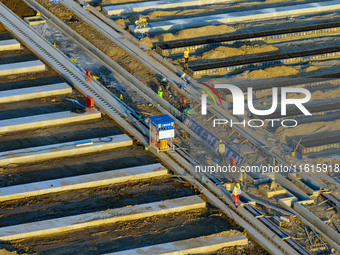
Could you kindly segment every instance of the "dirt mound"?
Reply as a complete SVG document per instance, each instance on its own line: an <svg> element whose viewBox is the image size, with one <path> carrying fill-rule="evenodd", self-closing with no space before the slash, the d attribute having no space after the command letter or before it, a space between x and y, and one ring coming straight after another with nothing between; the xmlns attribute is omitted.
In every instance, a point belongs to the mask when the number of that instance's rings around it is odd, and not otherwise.
<svg viewBox="0 0 340 255"><path fill-rule="evenodd" d="M337 121L322 122L318 122L303 124L301 124L293 128L291 128L279 127L275 133L276 136L280 138L281 142L286 142L287 135L288 136L300 136L319 133L320 132L326 132L340 130L340 120L335 120Z"/></svg>
<svg viewBox="0 0 340 255"><path fill-rule="evenodd" d="M338 98L340 94L340 88L336 88L338 89L334 89L325 91L317 91L312 93L311 100L318 100L331 99ZM303 98L306 96L303 94L288 94L288 98Z"/></svg>
<svg viewBox="0 0 340 255"><path fill-rule="evenodd" d="M0 249L0 255L15 255L19 254L15 251L11 252L6 250L7 249ZM28 254L26 253L19 253L23 255Z"/></svg>
<svg viewBox="0 0 340 255"><path fill-rule="evenodd" d="M209 25L211 26L207 26L196 28L186 29L182 30L176 34L176 37L178 37L181 39L193 38L198 37L203 37L215 35L221 35L225 33L229 33L237 31L236 30L236 29L230 26L224 25L215 26Z"/></svg>
<svg viewBox="0 0 340 255"><path fill-rule="evenodd" d="M204 59L214 59L225 58L235 56L244 55L244 53L241 49L229 47L221 46L217 48L208 52L204 53L201 58Z"/></svg>
<svg viewBox="0 0 340 255"><path fill-rule="evenodd" d="M304 69L305 72L310 72L315 71L321 69L319 67L315 66L311 66Z"/></svg>
<svg viewBox="0 0 340 255"><path fill-rule="evenodd" d="M202 58L205 59L214 59L225 58L229 57L236 56L251 54L255 54L274 51L280 50L278 48L271 45L243 45L243 46L239 48L235 48L231 47L221 46L215 49L210 51L203 54Z"/></svg>
<svg viewBox="0 0 340 255"><path fill-rule="evenodd" d="M144 37L146 38L142 38L140 41L150 48L154 47L153 46L153 43L151 39L148 37Z"/></svg>
<svg viewBox="0 0 340 255"><path fill-rule="evenodd" d="M218 35L221 35L225 33L230 33L236 31L236 29L230 26L225 25L221 25L215 26L210 25L210 26L199 27L197 28L184 29L175 34L169 33L160 34L155 36L151 38L145 38L141 39L141 41L150 47L151 43L160 42L165 42L185 39L203 37Z"/></svg>
<svg viewBox="0 0 340 255"><path fill-rule="evenodd" d="M283 76L295 75L299 73L299 69L297 68L286 66L281 66L277 67L273 67L267 68L263 70L263 69L252 71L248 73L244 73L240 76L244 79L256 79L271 78Z"/></svg>

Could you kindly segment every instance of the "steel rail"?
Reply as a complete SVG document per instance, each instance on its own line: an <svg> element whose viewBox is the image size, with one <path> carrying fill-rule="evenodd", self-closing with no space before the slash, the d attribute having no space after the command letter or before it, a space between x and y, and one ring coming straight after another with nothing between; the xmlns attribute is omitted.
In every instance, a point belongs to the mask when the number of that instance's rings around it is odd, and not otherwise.
<svg viewBox="0 0 340 255"><path fill-rule="evenodd" d="M124 119L119 114L115 107L127 114L129 114L114 98L109 95L95 82L91 84L91 89L86 83L83 72L80 72L68 58L42 38L29 27L14 15L1 4L0 7L0 20L5 26L9 30L18 38L22 39L23 43L47 63L53 66L58 73L71 83L75 82L74 86L87 96L88 92L100 101L95 104L100 108L119 124L125 130L132 136L136 137L142 144L146 144L145 137L141 134ZM213 204L219 203L225 213L233 218L238 223L248 231L251 236L265 248L275 254L283 254L280 249L289 250L291 255L296 253L283 245L276 246L280 239L271 243L270 238L277 239L270 230L260 224L255 224L255 228L244 220L239 216L225 207L225 202L231 204L230 198L224 198L223 202L209 191L203 187L203 193L210 199ZM175 168L176 171L182 174L185 179L202 188L202 185L196 180L201 178L193 173L193 166L184 159L177 153L169 153L172 157L189 171L190 175L184 174L180 166L164 153L155 154L163 160L166 165L170 166L170 169ZM113 102L119 105L113 105L106 101L109 98ZM215 186L209 181L210 188ZM263 233L270 237L263 237ZM258 228L262 229L262 232L259 232Z"/></svg>
<svg viewBox="0 0 340 255"><path fill-rule="evenodd" d="M157 74L161 75L171 81L174 89L178 92L193 99L194 101L199 102L200 92L193 88L186 91L178 88L177 83L183 81L178 75L184 74L180 70L172 69L174 71L176 70L176 74L168 69L162 66L158 61L161 62L161 58L157 61L151 57L129 40L123 36L124 33L117 30L109 25L110 21L102 21L109 18L105 17L99 18L100 14L95 16L90 13L94 11L92 7L90 12L82 8L81 8L79 4L69 0L60 0L61 3L72 11L79 17L98 31L114 42L147 65L149 68ZM273 147L273 144L268 144L268 142L263 139L258 139L251 135L252 131L246 128L236 127L231 128L237 132L257 148L259 148L262 153L271 157L273 156L279 163L286 166L290 166L290 164L285 160L281 158L280 152L276 152L275 150L271 150L271 153L267 148ZM225 110L215 106L212 104L208 111L219 118L226 118L235 120L237 119ZM196 88L202 88L205 87L194 80L191 81Z"/></svg>
<svg viewBox="0 0 340 255"><path fill-rule="evenodd" d="M266 227L256 224L256 228L250 225L241 218L236 214L232 212L228 209L224 208L223 210L226 214L231 216L233 219L238 218L237 222L248 231L251 236L265 248L270 251L274 254L282 254L280 249L289 250L288 254L295 254L293 250L291 250L283 245L279 245L279 249L268 241L272 238L277 239L270 230L265 228ZM194 177L199 180L199 177L193 173L193 166L185 160L177 153L169 153L174 159L182 165L184 165L187 170L189 169L189 173L194 176L191 176L179 171L180 167L165 154L161 153L162 154L155 154L159 157L168 165L172 168L176 168L179 173L182 173L183 177L197 185L202 185L193 179ZM136 138L143 143L145 143L145 137L132 127L122 118L116 114L111 114L110 117L117 121L117 119L119 120L118 124L120 124L128 133ZM204 188L203 193L213 200L212 203L221 203L221 201L209 191ZM56 62L63 67L63 69L67 71L66 67L61 63L54 60L52 64L54 68ZM39 44L33 41L37 38L33 38L29 38L28 43L32 43L36 46ZM71 72L70 76L66 75L65 78L70 81L70 78L77 76ZM14 33L20 38L24 34L21 30L21 33ZM225 198L223 205L227 201L230 207L230 203L232 202ZM82 77L82 72L80 72L80 77L77 79L82 80L86 78ZM260 233L263 233L268 236L266 240ZM53 53L62 55L62 53L57 50ZM216 186L209 181L210 188ZM9 18L11 21L15 20L14 16ZM262 228L262 232L258 232L258 227ZM273 242L276 243L281 241L279 239ZM67 58L63 55L65 61L67 62ZM6 22L8 22L8 19L2 19ZM25 31L30 30L30 28L26 28ZM37 33L35 37L40 37ZM69 60L68 64L73 64ZM8 27L14 28L7 24ZM4 10L0 9L0 14L2 11ZM43 52L45 54L48 52L44 51ZM33 49L35 47L28 47ZM25 37L27 40L27 34ZM42 48L40 45L40 51ZM4 18L3 14L1 17ZM78 71L78 69L74 69Z"/></svg>
<svg viewBox="0 0 340 255"><path fill-rule="evenodd" d="M203 50L220 46L228 45L238 43L262 41L281 41L296 38L300 39L308 36L312 36L315 34L319 35L321 33L325 36L332 35L340 33L340 22L332 22L328 23L325 23L300 27L296 27L272 30L257 32L241 34L216 36L212 36L211 38L199 39L187 39L175 41L171 41L158 43L155 43L155 48L156 52L164 56L165 56L183 53L185 48L189 48L190 52L197 52Z"/></svg>

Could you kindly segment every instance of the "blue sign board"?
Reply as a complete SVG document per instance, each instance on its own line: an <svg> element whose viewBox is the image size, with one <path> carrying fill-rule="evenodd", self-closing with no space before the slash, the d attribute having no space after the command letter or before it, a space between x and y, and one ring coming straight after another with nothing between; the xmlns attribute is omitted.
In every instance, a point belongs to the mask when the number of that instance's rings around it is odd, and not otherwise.
<svg viewBox="0 0 340 255"><path fill-rule="evenodd" d="M157 116L153 116L148 118L153 126L154 126L158 129L174 128L174 124L175 122L172 118L167 115L159 115Z"/></svg>

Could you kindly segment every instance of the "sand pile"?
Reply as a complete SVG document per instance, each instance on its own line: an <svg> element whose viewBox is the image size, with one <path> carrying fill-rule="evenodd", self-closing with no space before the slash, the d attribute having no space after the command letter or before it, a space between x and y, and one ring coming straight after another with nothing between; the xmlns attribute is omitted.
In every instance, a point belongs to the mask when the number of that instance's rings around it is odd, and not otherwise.
<svg viewBox="0 0 340 255"><path fill-rule="evenodd" d="M340 92L340 88L331 90L323 91L317 91L312 93L311 100L319 100L330 99L339 98ZM288 94L288 98L303 98L306 96L303 94Z"/></svg>
<svg viewBox="0 0 340 255"><path fill-rule="evenodd" d="M322 132L326 132L340 130L340 120L335 120L337 121L321 122L317 122L304 124L300 124L296 127L292 128L279 127L275 133L276 136L280 138L281 142L286 142L287 135L288 136L302 136L319 133Z"/></svg>
<svg viewBox="0 0 340 255"><path fill-rule="evenodd" d="M150 47L152 47L152 44L156 42L165 42L185 39L203 37L218 35L221 35L226 33L230 33L236 31L236 29L230 26L224 25L213 26L211 25L212 26L207 26L196 28L184 29L175 34L170 33L160 34L155 36L151 38L147 37L141 39L141 41Z"/></svg>
<svg viewBox="0 0 340 255"><path fill-rule="evenodd" d="M297 68L286 66L279 66L277 67L273 67L267 68L263 70L263 69L252 71L247 73L247 71L240 76L244 79L256 79L271 78L283 76L295 75L299 73L299 71Z"/></svg>
<svg viewBox="0 0 340 255"><path fill-rule="evenodd" d="M305 72L310 72L314 71L319 70L319 67L315 66L311 66L304 69Z"/></svg>
<svg viewBox="0 0 340 255"><path fill-rule="evenodd" d="M261 45L255 44L257 45L243 45L243 46L239 48L235 48L231 47L221 46L215 49L210 51L203 54L201 58L206 59L217 59L230 57L235 56L240 56L250 54L255 54L274 51L280 50L278 48L271 45Z"/></svg>
<svg viewBox="0 0 340 255"><path fill-rule="evenodd" d="M279 66L275 67L272 67L264 69L255 70L250 72L246 71L239 75L237 76L243 79L256 79L273 78L282 76L286 76L295 75L301 72L311 72L319 69L318 67L312 66L302 69L299 65L298 67L284 66Z"/></svg>
<svg viewBox="0 0 340 255"><path fill-rule="evenodd" d="M12 252L5 249L0 249L0 255L16 255L19 254L15 251L12 251ZM26 253L19 253L23 255L28 254Z"/></svg>
<svg viewBox="0 0 340 255"><path fill-rule="evenodd" d="M241 235L242 233L240 231L233 229L232 230L224 231L213 234L207 236L205 237L210 237L225 236L232 236Z"/></svg>

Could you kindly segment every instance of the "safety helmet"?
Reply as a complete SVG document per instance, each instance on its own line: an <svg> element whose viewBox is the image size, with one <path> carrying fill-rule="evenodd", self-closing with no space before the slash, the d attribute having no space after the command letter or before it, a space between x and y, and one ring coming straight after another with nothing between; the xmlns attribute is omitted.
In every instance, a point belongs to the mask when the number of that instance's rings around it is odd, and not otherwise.
<svg viewBox="0 0 340 255"><path fill-rule="evenodd" d="M221 143L222 143L222 140L218 141Z"/></svg>
<svg viewBox="0 0 340 255"><path fill-rule="evenodd" d="M240 188L240 184L238 183L236 183L236 187Z"/></svg>
<svg viewBox="0 0 340 255"><path fill-rule="evenodd" d="M189 48L187 46L186 51L189 51Z"/></svg>

